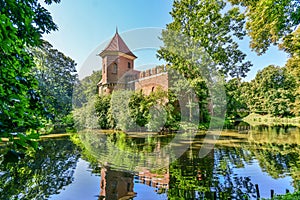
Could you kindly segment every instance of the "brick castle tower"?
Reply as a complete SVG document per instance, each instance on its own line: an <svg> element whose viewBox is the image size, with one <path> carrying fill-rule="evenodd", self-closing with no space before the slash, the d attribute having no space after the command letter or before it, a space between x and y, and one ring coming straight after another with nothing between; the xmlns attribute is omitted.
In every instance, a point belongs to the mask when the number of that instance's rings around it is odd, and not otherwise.
<svg viewBox="0 0 300 200"><path fill-rule="evenodd" d="M102 57L102 80L98 83L99 91L99 95L104 94L108 94L112 93L113 89L117 84L119 80L123 77L125 73L134 69L134 60L137 58L130 50L118 33L118 31L116 28L116 33L105 49L98 55Z"/></svg>
<svg viewBox="0 0 300 200"><path fill-rule="evenodd" d="M98 90L99 95L111 94L114 89L125 89L142 91L144 94L148 95L152 92L159 88L167 91L169 86L168 74L166 66L157 66L151 69L148 69L144 71L139 71L134 69L134 61L137 57L133 54L120 36L117 30L115 34L109 43L103 51L98 55L102 57L102 77L101 81L97 84Z"/></svg>

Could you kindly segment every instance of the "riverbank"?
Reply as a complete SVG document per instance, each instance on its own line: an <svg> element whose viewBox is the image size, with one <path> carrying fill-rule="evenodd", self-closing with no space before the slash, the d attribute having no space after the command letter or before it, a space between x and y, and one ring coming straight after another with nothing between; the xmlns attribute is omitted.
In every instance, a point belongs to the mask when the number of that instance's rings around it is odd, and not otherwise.
<svg viewBox="0 0 300 200"><path fill-rule="evenodd" d="M280 118L282 117L274 117L270 115L260 115L255 113L251 113L246 117L242 119L245 123L246 122L252 126L265 125L271 126L284 125L288 125L300 127L300 117L286 118L287 117Z"/></svg>
<svg viewBox="0 0 300 200"><path fill-rule="evenodd" d="M40 139L52 138L56 138L68 136L72 135L72 133L63 133L59 134L56 134L42 135L41 134ZM8 142L9 140L9 138L2 138L1 137L0 142Z"/></svg>

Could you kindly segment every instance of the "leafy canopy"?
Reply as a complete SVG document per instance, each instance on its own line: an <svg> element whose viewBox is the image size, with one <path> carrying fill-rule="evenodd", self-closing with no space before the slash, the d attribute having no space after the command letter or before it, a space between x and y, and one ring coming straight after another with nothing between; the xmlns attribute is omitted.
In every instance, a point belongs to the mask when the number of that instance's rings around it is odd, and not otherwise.
<svg viewBox="0 0 300 200"><path fill-rule="evenodd" d="M30 140L39 136L29 130L36 130L41 125L40 121L44 114L44 107L41 102L41 98L37 92L38 84L31 71L35 66L32 55L25 48L29 46L37 46L41 44L42 33L48 33L53 30L57 30L57 27L53 21L51 15L46 9L42 7L38 0L20 0L16 1L6 0L0 0L0 137L9 137L12 141L14 136L19 136L20 140L15 140L15 147L28 147L28 145L32 145L36 147ZM51 4L52 0L47 0L46 3ZM52 2L60 2L59 0L55 0Z"/></svg>
<svg viewBox="0 0 300 200"><path fill-rule="evenodd" d="M259 55L265 53L268 49L270 45L277 45L281 40L287 36L299 25L300 21L300 1L296 0L280 0L282 1L274 0L228 0L234 4L244 6L245 8L244 14L246 15L247 19L246 28L251 39L250 46L252 49L256 51Z"/></svg>

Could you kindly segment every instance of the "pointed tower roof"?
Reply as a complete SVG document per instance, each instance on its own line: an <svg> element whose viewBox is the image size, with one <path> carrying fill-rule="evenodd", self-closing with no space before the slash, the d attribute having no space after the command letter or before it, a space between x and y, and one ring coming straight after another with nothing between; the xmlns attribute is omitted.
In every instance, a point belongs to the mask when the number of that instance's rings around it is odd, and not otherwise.
<svg viewBox="0 0 300 200"><path fill-rule="evenodd" d="M130 50L126 44L123 40L118 33L118 31L116 27L116 32L113 38L112 39L103 51L99 54L101 56L105 54L103 53L110 52L119 52L135 57L133 58L137 58Z"/></svg>

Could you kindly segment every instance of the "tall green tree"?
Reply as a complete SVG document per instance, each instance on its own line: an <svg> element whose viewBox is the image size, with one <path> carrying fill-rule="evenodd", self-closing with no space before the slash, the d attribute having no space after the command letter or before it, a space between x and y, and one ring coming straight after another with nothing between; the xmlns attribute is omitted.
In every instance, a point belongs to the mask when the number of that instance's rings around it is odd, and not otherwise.
<svg viewBox="0 0 300 200"><path fill-rule="evenodd" d="M181 74L186 78L193 88L199 101L200 121L206 123L209 119L206 114L208 109L212 115L213 108L212 100L213 95L209 94L209 90L215 92L219 89L213 83L220 78L215 72L220 72L221 76L228 77L245 77L251 66L250 62L245 60L246 55L240 50L237 41L241 39L245 36L244 23L244 15L241 14L238 7L234 7L227 9L227 3L222 0L215 0L211 1L205 0L175 0L171 14L173 22L167 25L167 30L162 32L162 40L164 44L158 51L158 57L167 61L172 69Z"/></svg>
<svg viewBox="0 0 300 200"><path fill-rule="evenodd" d="M32 70L39 84L39 91L41 95L42 101L50 113L53 114L52 121L56 122L60 121L69 114L71 113L72 109L73 88L76 82L77 77L75 65L76 66L75 61L65 55L52 47L51 43L44 41L40 47L32 48L31 51L35 59L36 67Z"/></svg>
<svg viewBox="0 0 300 200"><path fill-rule="evenodd" d="M129 103L130 115L131 117L138 126L143 127L148 123L150 116L150 107L154 105L153 104L142 92L143 91L140 91L136 92L131 96L128 105Z"/></svg>
<svg viewBox="0 0 300 200"><path fill-rule="evenodd" d="M288 116L292 114L291 112L295 98L295 91L296 85L295 78L288 73L285 67L277 67L271 65L258 72L254 80L249 84L251 85L249 89L250 93L247 103L248 108L253 112L256 112L264 114L270 114L274 116Z"/></svg>
<svg viewBox="0 0 300 200"><path fill-rule="evenodd" d="M14 145L26 147L30 142L30 138L36 138L38 135L28 131L37 128L41 125L40 120L43 115L43 106L40 98L37 92L38 84L34 76L31 71L35 66L33 58L25 48L27 46L39 46L42 42L42 34L47 33L53 30L57 30L57 27L53 21L49 12L36 0L21 0L17 1L1 0L0 3L0 88L0 137L9 137L12 141L14 136L19 136L20 140L16 140ZM61 2L60 0L44 0L48 4Z"/></svg>
<svg viewBox="0 0 300 200"><path fill-rule="evenodd" d="M244 61L246 56L239 48L238 44L235 40L241 39L245 36L245 32L243 28L244 22L244 16L240 12L238 7L233 7L227 11L225 8L227 4L224 0L215 0L211 1L205 0L175 0L171 14L173 22L167 25L167 30L162 33L162 40L165 44L158 52L158 57L167 61L181 73L191 76L196 76L200 73L194 73L196 69L193 70L191 65L197 63L198 67L202 67L202 74L206 71L205 66L219 70L225 74L234 77L245 77L251 66L250 61ZM214 62L212 66L207 66L207 63L200 65L201 61L203 63L209 59ZM189 61L193 63L183 63Z"/></svg>

